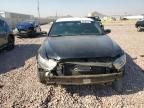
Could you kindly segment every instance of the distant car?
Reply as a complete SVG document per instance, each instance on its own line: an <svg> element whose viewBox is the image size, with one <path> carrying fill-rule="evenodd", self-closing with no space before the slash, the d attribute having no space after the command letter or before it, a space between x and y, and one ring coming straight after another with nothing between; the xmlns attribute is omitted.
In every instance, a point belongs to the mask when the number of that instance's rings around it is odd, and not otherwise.
<svg viewBox="0 0 144 108"><path fill-rule="evenodd" d="M38 22L36 21L23 21L25 22L21 22L16 25L17 31L18 29L18 35L20 36L24 36L22 37L26 36L25 37L35 36L36 34L41 32L41 28Z"/></svg>
<svg viewBox="0 0 144 108"><path fill-rule="evenodd" d="M103 25L99 16L91 17L93 16L89 17L86 18L90 18L93 19L93 20L98 22L101 28L104 29L104 25Z"/></svg>
<svg viewBox="0 0 144 108"><path fill-rule="evenodd" d="M6 48L6 49L10 50L14 48L15 38L13 33L11 29L5 20L1 19L0 20L0 49Z"/></svg>
<svg viewBox="0 0 144 108"><path fill-rule="evenodd" d="M120 47L120 46L113 41L112 41L110 37L105 34L111 33L110 32L110 30L104 30L100 27L98 23L92 19L88 18L63 18L55 21L52 26L48 34L47 38L41 46L38 52L37 59L38 73L40 81L40 82L48 84L63 84L74 85L89 84L112 83L113 86L116 90L121 91L123 87L122 86L122 78L124 74L124 69L126 62L126 56L124 52Z"/></svg>
<svg viewBox="0 0 144 108"><path fill-rule="evenodd" d="M144 19L142 20L137 21L135 25L137 29L138 32L144 31Z"/></svg>

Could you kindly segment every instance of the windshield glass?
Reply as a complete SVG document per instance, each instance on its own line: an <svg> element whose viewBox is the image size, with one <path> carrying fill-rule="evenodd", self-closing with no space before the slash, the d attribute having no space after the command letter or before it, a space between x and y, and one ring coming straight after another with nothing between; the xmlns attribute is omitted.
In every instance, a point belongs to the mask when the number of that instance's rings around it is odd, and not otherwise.
<svg viewBox="0 0 144 108"><path fill-rule="evenodd" d="M25 23L28 24L26 23L33 24L36 22L29 20L27 21L19 22L21 23Z"/></svg>
<svg viewBox="0 0 144 108"><path fill-rule="evenodd" d="M49 34L49 36L68 36L83 35L102 35L103 33L103 32L100 28L98 24L93 21L71 21L73 22L68 21L66 22L57 22L53 25L51 30Z"/></svg>

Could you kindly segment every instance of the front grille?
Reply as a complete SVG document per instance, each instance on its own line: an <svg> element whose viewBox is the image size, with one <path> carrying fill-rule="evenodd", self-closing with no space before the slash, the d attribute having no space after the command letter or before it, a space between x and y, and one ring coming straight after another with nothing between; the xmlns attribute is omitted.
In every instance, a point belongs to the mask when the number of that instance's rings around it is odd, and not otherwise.
<svg viewBox="0 0 144 108"><path fill-rule="evenodd" d="M62 64L64 65L60 65L57 67L57 71L58 69L60 71L61 68L61 71L64 75L84 75L99 74L104 74L112 72L112 69L111 69L107 67L93 66L86 66L71 64Z"/></svg>
<svg viewBox="0 0 144 108"><path fill-rule="evenodd" d="M97 74L101 74L112 73L114 71L116 71L112 69L112 65L111 67L103 65L104 64L98 65L99 64L93 65L93 63L104 63L108 64L113 62L112 61L115 59L113 58L104 57L102 58L82 58L78 59L80 58L72 59L64 59L60 61L58 67L57 66L58 73L65 75L86 75Z"/></svg>

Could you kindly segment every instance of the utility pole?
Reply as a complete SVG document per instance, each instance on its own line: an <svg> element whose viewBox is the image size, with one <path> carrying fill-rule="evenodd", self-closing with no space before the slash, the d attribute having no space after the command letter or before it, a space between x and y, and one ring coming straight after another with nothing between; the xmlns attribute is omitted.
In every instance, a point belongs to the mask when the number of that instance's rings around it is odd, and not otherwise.
<svg viewBox="0 0 144 108"><path fill-rule="evenodd" d="M37 10L39 19L40 21L40 11L39 4L39 0L37 0Z"/></svg>
<svg viewBox="0 0 144 108"><path fill-rule="evenodd" d="M56 20L57 18L57 10L56 12Z"/></svg>

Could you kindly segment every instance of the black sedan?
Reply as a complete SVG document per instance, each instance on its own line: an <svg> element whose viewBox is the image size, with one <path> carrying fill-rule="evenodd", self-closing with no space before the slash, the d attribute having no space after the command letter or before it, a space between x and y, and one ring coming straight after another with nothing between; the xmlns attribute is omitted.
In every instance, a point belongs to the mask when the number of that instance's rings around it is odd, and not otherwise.
<svg viewBox="0 0 144 108"><path fill-rule="evenodd" d="M56 20L53 24L48 34L48 37L41 46L38 52L37 59L38 72L39 78L42 83L53 84L75 85L84 84L101 84L112 83L113 87L117 90L121 91L122 89L122 77L124 74L124 68L126 61L126 56L123 50L114 42L109 38L106 34L110 32L110 30L105 30L105 31L100 27L98 23L93 20L89 18L64 18Z"/></svg>
<svg viewBox="0 0 144 108"><path fill-rule="evenodd" d="M137 21L135 25L137 29L138 32L144 31L144 19L142 20Z"/></svg>

